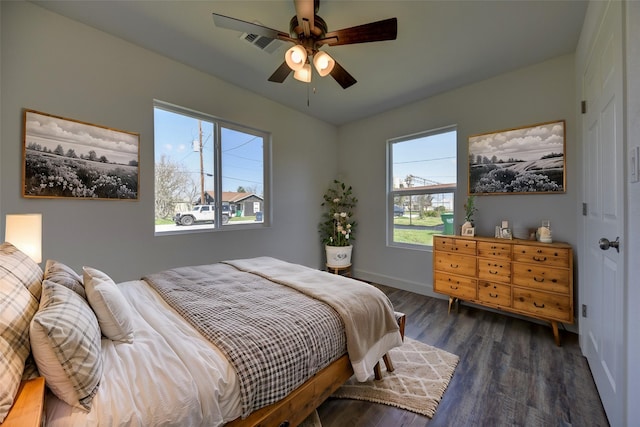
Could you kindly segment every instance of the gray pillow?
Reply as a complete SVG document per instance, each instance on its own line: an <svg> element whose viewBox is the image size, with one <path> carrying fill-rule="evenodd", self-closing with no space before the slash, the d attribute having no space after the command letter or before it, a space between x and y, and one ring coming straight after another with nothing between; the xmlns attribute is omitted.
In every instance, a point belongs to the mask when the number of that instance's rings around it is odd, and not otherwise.
<svg viewBox="0 0 640 427"><path fill-rule="evenodd" d="M57 397L72 406L90 410L92 400L99 387L103 372L103 365L101 353L101 333L96 317L87 301L75 292L64 286L45 279L43 286L40 308L31 322L30 335L32 352L41 375L45 377L47 385Z"/></svg>
<svg viewBox="0 0 640 427"><path fill-rule="evenodd" d="M44 271L44 280L49 280L62 285L74 291L84 298L86 299L86 295L82 277L72 269L63 263L53 260L48 259L46 263Z"/></svg>

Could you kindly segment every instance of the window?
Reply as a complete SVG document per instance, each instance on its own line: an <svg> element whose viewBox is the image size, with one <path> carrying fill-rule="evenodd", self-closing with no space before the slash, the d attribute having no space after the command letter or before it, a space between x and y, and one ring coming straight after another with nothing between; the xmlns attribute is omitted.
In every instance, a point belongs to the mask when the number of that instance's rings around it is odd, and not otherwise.
<svg viewBox="0 0 640 427"><path fill-rule="evenodd" d="M417 134L393 139L388 142L389 173L388 180L388 241L390 245L395 246L420 248L432 246L433 234L454 234L454 196L456 191L457 171L457 132L455 127L448 127Z"/></svg>
<svg viewBox="0 0 640 427"><path fill-rule="evenodd" d="M154 101L155 191L155 234L214 230L225 228L242 228L268 225L269 202L268 197L268 173L270 146L270 137L268 133L230 123L211 116L161 102Z"/></svg>

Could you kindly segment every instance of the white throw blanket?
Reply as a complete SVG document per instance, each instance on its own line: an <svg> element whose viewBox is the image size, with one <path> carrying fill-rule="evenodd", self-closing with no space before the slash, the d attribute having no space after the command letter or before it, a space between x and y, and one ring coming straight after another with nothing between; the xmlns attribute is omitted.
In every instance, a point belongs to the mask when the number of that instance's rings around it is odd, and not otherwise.
<svg viewBox="0 0 640 427"><path fill-rule="evenodd" d="M402 346L402 341L392 305L387 296L381 291L373 286L356 280L269 257L254 258L223 261L242 271L253 273L278 283L288 286L331 305L338 313L345 324L347 348L356 379L361 382L365 381L372 375L374 366L391 348Z"/></svg>

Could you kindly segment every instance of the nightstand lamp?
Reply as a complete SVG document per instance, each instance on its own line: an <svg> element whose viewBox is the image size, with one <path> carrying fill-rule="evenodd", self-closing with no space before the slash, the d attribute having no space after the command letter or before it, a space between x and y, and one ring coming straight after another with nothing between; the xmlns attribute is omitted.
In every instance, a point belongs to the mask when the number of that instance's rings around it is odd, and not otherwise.
<svg viewBox="0 0 640 427"><path fill-rule="evenodd" d="M42 262L42 214L6 214L5 241L11 243L21 251L26 254L38 264Z"/></svg>

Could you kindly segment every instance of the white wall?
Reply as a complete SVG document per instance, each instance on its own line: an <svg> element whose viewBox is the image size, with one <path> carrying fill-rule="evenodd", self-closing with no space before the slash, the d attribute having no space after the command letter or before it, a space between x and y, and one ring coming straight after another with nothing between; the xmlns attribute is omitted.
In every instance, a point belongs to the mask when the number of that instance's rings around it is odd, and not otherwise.
<svg viewBox="0 0 640 427"><path fill-rule="evenodd" d="M391 138L457 124L458 136L458 191L456 202L458 227L462 223L464 214L463 207L468 189L467 159L469 135L562 119L566 119L566 171L567 192L563 194L541 195L497 195L476 197L478 210L474 217L478 234L493 236L494 228L502 219L507 219L514 230L539 226L541 220L550 218L555 240L568 242L575 246L576 237L575 214L578 186L576 180L576 155L574 99L574 55L568 55L455 90L373 117L343 126L339 130L340 159L339 170L353 187L359 198L358 213L359 229L354 249L354 267L356 276L391 284L427 295L435 295L432 290L432 252L386 247L386 141Z"/></svg>
<svg viewBox="0 0 640 427"><path fill-rule="evenodd" d="M26 2L1 2L2 67L1 71L0 196L2 224L6 213L43 212L43 258L58 259L76 269L89 265L102 269L118 281L138 278L143 274L172 266L212 262L217 260L267 254L314 267L321 267L322 253L317 229L322 194L336 174L336 128L124 41ZM153 98L173 103L272 133L273 225L268 229L154 237ZM26 199L21 197L23 107L51 114L123 130L140 133L140 200L135 202L58 199Z"/></svg>

